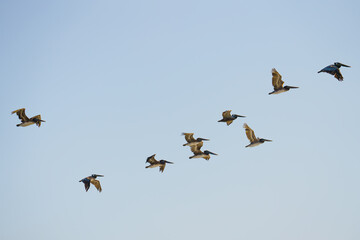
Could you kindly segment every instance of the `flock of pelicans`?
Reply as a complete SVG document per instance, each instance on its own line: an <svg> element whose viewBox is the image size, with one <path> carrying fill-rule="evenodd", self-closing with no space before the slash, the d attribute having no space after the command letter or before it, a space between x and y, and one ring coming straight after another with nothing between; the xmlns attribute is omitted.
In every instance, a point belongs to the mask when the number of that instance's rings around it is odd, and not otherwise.
<svg viewBox="0 0 360 240"><path fill-rule="evenodd" d="M209 141L209 139L201 138L193 138L194 133L182 133L185 137L186 143L182 146L189 146L193 155L189 157L189 159L196 158L203 158L209 161L210 155L218 155L207 150L203 151L201 149L203 146L203 141ZM28 119L25 113L25 107L12 112L12 114L16 113L21 121L21 123L16 125L18 127L24 127L35 124L40 128L41 123L46 121L41 119L41 115L37 115ZM282 81L282 76L273 67L272 72L272 83L274 91L270 92L269 95L282 93L298 87L290 86L283 86L285 81ZM244 122L245 133L250 142L246 147L255 147L267 141L271 143L271 140L256 137L254 131ZM349 67L350 66L337 62L324 68L317 73L324 72L333 75L339 81L343 81L343 77L340 71L340 66ZM83 182L87 192L90 187L90 183L94 185L100 193L102 190L100 183L96 178L99 177L104 177L103 175L93 174L83 179L78 182ZM163 172L167 163L172 164L174 163L164 160L156 160L154 154L146 159L146 163L151 164L145 167L148 168L154 168L159 167L159 171ZM222 118L217 122L225 122L228 126L239 117L246 117L244 116L235 114L231 114L231 110L227 110L222 113Z"/></svg>

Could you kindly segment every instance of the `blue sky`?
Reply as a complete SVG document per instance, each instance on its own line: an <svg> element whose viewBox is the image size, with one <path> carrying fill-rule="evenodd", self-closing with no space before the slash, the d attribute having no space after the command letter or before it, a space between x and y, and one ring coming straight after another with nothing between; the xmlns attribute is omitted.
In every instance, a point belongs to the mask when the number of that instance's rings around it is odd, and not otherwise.
<svg viewBox="0 0 360 240"><path fill-rule="evenodd" d="M360 19L358 1L125 1L0 1L0 65L0 97L1 133L0 172L1 176L0 239L80 239L91 238L114 239L179 239L318 240L359 239L360 206L359 175L360 167L358 145L359 127L359 48L360 36L358 31ZM188 158L192 153L183 144L182 132L194 132L195 136L212 139L202 147L219 154L208 161ZM19 121L10 111L24 107L28 116L40 114L46 122L40 127L16 128ZM271 97L271 70L275 66L287 84L301 88ZM246 121L257 136L274 140L252 149L244 148L248 143L242 126ZM341 69L345 81L339 82L329 74L316 72L337 60L353 67ZM79 180L93 173L106 175L101 180L103 192L99 194L92 186L87 193ZM155 153L158 158L174 162L162 174L156 169L145 169L145 158ZM222 112L229 109L248 118L236 120L230 127L218 122Z"/></svg>

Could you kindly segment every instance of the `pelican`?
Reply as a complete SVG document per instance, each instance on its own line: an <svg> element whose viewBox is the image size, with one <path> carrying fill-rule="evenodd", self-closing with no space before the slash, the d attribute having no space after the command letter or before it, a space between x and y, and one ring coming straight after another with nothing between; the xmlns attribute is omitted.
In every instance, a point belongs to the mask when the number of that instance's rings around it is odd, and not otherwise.
<svg viewBox="0 0 360 240"><path fill-rule="evenodd" d="M94 185L99 192L103 191L102 190L100 183L101 182L95 179L98 177L105 177L102 175L92 174L92 175L85 178L79 181L79 182L83 182L85 187L86 192L88 191L90 187L90 183Z"/></svg>
<svg viewBox="0 0 360 240"><path fill-rule="evenodd" d="M213 153L207 150L206 150L203 152L200 150L203 145L203 142L199 142L197 145L193 145L191 146L191 150L194 154L194 155L189 157L189 159L196 158L204 158L205 160L209 160L210 158L210 154L214 155L218 155L215 153Z"/></svg>
<svg viewBox="0 0 360 240"><path fill-rule="evenodd" d="M196 139L193 137L194 133L182 133L182 135L184 135L187 142L186 144L183 144L183 146L190 146L190 147L194 145L196 145L200 142L205 141L209 141L209 139L199 138Z"/></svg>
<svg viewBox="0 0 360 240"><path fill-rule="evenodd" d="M272 70L272 84L274 88L274 91L269 93L269 95L273 94L277 94L288 91L292 88L297 88L299 87L289 86L283 86L284 82L283 80L282 82L282 77L277 71L274 67Z"/></svg>
<svg viewBox="0 0 360 240"><path fill-rule="evenodd" d="M152 168L159 167L159 171L162 172L164 171L166 164L166 163L173 164L173 162L171 162L164 160L157 161L155 158L155 155L157 154L153 154L153 155L147 158L146 162L147 162L151 165L146 166L146 168Z"/></svg>
<svg viewBox="0 0 360 240"><path fill-rule="evenodd" d="M17 127L22 126L20 127L25 127L30 125L35 124L39 127L41 126L41 122L46 122L43 120L41 120L41 115L37 115L29 119L26 115L25 112L25 108L21 108L21 109L16 110L12 112L12 114L16 113L21 121L21 123L16 125Z"/></svg>
<svg viewBox="0 0 360 240"><path fill-rule="evenodd" d="M226 122L228 126L237 118L240 117L246 117L244 116L243 116L235 114L231 114L231 110L227 110L222 113L223 119L217 121L220 122Z"/></svg>
<svg viewBox="0 0 360 240"><path fill-rule="evenodd" d="M245 122L243 126L245 129L246 135L250 142L250 144L245 147L254 147L259 145L267 141L271 142L273 140L262 139L264 138L257 138L255 135L253 130L252 130Z"/></svg>
<svg viewBox="0 0 360 240"><path fill-rule="evenodd" d="M343 81L343 77L340 71L340 67L342 66L346 67L350 67L350 66L337 62L336 62L332 65L330 65L326 67L319 71L318 72L318 73L323 72L330 73L328 74L334 75L335 78L339 80L337 81Z"/></svg>

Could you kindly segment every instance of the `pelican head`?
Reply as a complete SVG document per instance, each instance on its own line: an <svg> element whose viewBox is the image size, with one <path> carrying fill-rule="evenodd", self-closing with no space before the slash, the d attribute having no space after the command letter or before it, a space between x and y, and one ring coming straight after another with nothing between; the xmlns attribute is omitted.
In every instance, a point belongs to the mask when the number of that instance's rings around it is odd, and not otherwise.
<svg viewBox="0 0 360 240"><path fill-rule="evenodd" d="M334 65L339 68L342 66L345 67L351 67L351 66L346 65L339 62L335 62Z"/></svg>

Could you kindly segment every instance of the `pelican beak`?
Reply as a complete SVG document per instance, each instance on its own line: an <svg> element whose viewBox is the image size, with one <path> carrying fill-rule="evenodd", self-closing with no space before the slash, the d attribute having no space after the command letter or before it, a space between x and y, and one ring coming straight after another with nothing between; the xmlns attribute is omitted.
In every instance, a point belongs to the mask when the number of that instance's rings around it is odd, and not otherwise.
<svg viewBox="0 0 360 240"><path fill-rule="evenodd" d="M287 86L290 88L298 88L300 87L291 86Z"/></svg>
<svg viewBox="0 0 360 240"><path fill-rule="evenodd" d="M95 175L98 177L104 177L104 175Z"/></svg>
<svg viewBox="0 0 360 240"><path fill-rule="evenodd" d="M339 63L341 66L346 67L352 67L341 63Z"/></svg>
<svg viewBox="0 0 360 240"><path fill-rule="evenodd" d="M209 154L215 155L219 155L218 154L211 152L209 152Z"/></svg>
<svg viewBox="0 0 360 240"><path fill-rule="evenodd" d="M199 138L201 141L209 141L209 139Z"/></svg>
<svg viewBox="0 0 360 240"><path fill-rule="evenodd" d="M39 120L42 122L47 122L44 120Z"/></svg>
<svg viewBox="0 0 360 240"><path fill-rule="evenodd" d="M264 139L263 140L265 141L272 142L272 140Z"/></svg>
<svg viewBox="0 0 360 240"><path fill-rule="evenodd" d="M247 117L245 116L235 114L235 116L240 117Z"/></svg>
<svg viewBox="0 0 360 240"><path fill-rule="evenodd" d="M164 162L171 164L175 164L173 162L166 161Z"/></svg>

